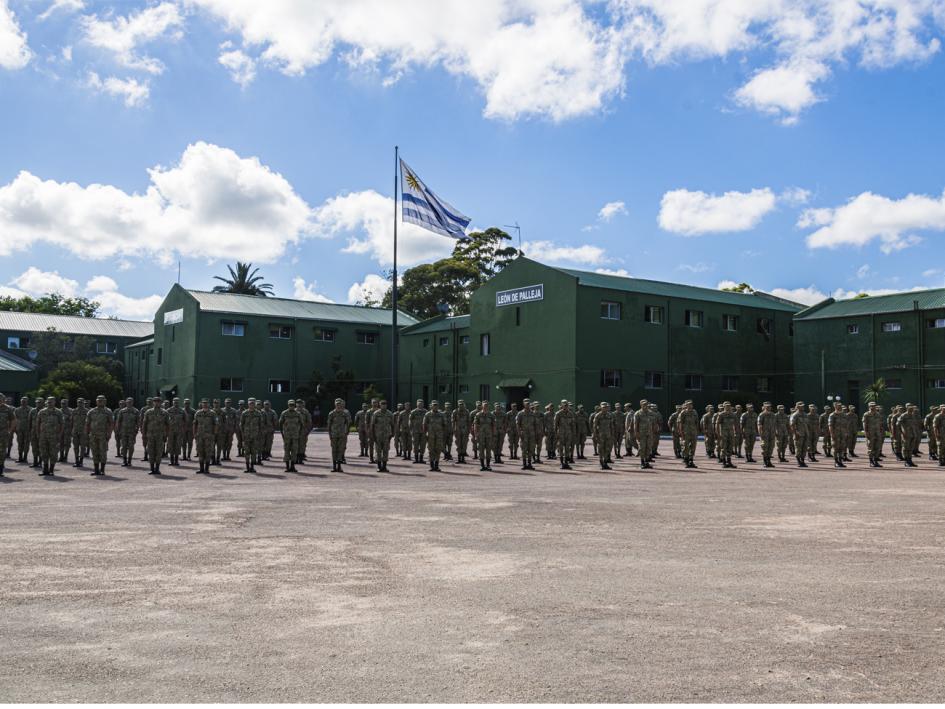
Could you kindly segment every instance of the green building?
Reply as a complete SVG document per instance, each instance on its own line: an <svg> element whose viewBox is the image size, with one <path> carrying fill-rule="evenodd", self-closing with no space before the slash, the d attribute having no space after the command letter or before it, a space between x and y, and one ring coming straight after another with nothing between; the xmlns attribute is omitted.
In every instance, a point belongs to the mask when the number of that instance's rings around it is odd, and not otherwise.
<svg viewBox="0 0 945 709"><path fill-rule="evenodd" d="M800 312L795 318L796 335L794 339L797 397L807 402L822 404L834 398L862 407L865 388L880 378L885 380L889 395L883 404L914 403L925 413L930 405L945 403L945 288L837 301L832 298Z"/></svg>
<svg viewBox="0 0 945 709"><path fill-rule="evenodd" d="M352 396L371 384L386 394L390 385L391 310L289 299L189 290L174 284L154 317L153 336L126 349L126 389L137 397L155 395L196 399L200 398L269 399L280 411L302 386L312 388L315 379L325 385L341 382ZM399 321L409 326L418 320L401 312Z"/></svg>
<svg viewBox="0 0 945 709"><path fill-rule="evenodd" d="M793 315L804 306L758 292L747 294L552 267L521 257L473 294L468 318L436 318L402 331L399 376L400 399L433 398L518 402L526 396L547 403L565 398L589 406L602 400L638 403L643 397L654 402L665 412L674 404L691 398L699 408L725 400L736 402L789 401L793 395Z"/></svg>
<svg viewBox="0 0 945 709"><path fill-rule="evenodd" d="M14 406L18 406L20 397L38 387L39 379L36 365L29 361L16 356L6 351L0 350L0 393L11 399Z"/></svg>

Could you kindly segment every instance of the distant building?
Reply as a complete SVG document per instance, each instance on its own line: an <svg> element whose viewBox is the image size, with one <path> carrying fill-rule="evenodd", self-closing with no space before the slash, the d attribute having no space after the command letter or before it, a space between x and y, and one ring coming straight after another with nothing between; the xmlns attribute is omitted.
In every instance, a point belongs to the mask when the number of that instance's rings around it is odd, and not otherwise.
<svg viewBox="0 0 945 709"><path fill-rule="evenodd" d="M36 365L28 361L0 349L0 392L7 397L11 398L14 406L19 405L19 400L21 396L37 388L39 381Z"/></svg>

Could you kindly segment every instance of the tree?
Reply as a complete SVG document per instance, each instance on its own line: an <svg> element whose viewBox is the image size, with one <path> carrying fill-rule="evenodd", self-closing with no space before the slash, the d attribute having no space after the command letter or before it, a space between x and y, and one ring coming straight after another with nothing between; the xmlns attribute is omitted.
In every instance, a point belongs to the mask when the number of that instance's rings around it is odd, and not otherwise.
<svg viewBox="0 0 945 709"><path fill-rule="evenodd" d="M880 378L866 387L862 396L866 403L873 402L881 405L888 396L888 389L884 378Z"/></svg>
<svg viewBox="0 0 945 709"><path fill-rule="evenodd" d="M725 291L739 293L754 293L755 289L748 283L742 282L737 285L733 286L727 286L719 289Z"/></svg>
<svg viewBox="0 0 945 709"><path fill-rule="evenodd" d="M52 396L57 399L66 398L73 402L80 396L93 405L97 396L104 395L109 406L113 407L117 405L123 394L121 382L108 372L105 368L86 362L73 361L63 363L51 372L40 385L36 392L31 393L31 398Z"/></svg>
<svg viewBox="0 0 945 709"><path fill-rule="evenodd" d="M332 404L327 408L332 408L335 397L347 401L350 394L354 387L354 374L352 370L341 369L341 356L334 356L330 363L331 373L329 377L324 376L320 370L314 370L308 382L298 386L296 391L297 397L302 399L310 410L315 404L326 400Z"/></svg>
<svg viewBox="0 0 945 709"><path fill-rule="evenodd" d="M48 375L63 363L80 361L89 363L102 368L119 381L124 379L124 362L116 356L97 355L95 345L97 341L93 337L78 335L68 335L49 327L47 330L33 335L30 341L30 349L36 352L35 362L40 379Z"/></svg>
<svg viewBox="0 0 945 709"><path fill-rule="evenodd" d="M100 303L83 297L66 297L58 293L49 293L37 298L24 295L23 297L0 296L0 311L7 311L63 315L72 315L92 318L96 316L100 308Z"/></svg>
<svg viewBox="0 0 945 709"><path fill-rule="evenodd" d="M237 261L235 271L232 266L227 266L230 274L230 278L215 276L214 280L219 280L226 285L215 286L212 292L231 293L248 295L267 296L273 295L273 286L268 283L262 283L263 277L256 275L260 269L252 267L252 263L245 263Z"/></svg>
<svg viewBox="0 0 945 709"><path fill-rule="evenodd" d="M371 403L372 399L376 399L379 401L385 398L383 392L379 391L373 383L366 386L362 392L362 397L363 403Z"/></svg>

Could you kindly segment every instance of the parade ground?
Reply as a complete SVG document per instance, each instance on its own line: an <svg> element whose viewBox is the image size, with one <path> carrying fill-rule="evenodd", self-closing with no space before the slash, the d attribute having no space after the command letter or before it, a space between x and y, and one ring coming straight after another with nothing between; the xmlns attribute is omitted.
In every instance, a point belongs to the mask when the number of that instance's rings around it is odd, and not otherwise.
<svg viewBox="0 0 945 709"><path fill-rule="evenodd" d="M592 459L564 472L552 460L529 474L512 460L487 472L446 462L439 473L397 459L384 474L357 456L357 439L352 435L345 473L331 473L324 434L311 439L309 464L290 474L275 460L249 475L237 459L198 477L194 461L150 478L146 462L123 469L114 457L103 480L60 463L52 480L9 461L0 504L0 702L529 702L534 701L945 702L945 470L922 458L917 469L906 470L889 455L884 470L868 469L863 442L856 463L839 472L825 459L805 470L783 463L773 470L747 464L725 471L699 453L697 470L685 470L664 439L655 469L642 472L630 458L604 473Z"/></svg>

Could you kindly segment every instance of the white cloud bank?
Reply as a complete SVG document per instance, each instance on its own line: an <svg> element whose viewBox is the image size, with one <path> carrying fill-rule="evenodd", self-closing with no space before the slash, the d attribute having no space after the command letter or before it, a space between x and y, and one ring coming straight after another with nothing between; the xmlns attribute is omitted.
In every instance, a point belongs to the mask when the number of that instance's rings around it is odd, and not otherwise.
<svg viewBox="0 0 945 709"><path fill-rule="evenodd" d="M151 320L163 300L162 296L156 294L139 298L131 297L121 293L118 284L110 276L98 275L93 277L80 289L78 281L60 275L58 271L44 271L32 265L24 272L12 280L8 286L0 286L0 295L16 297L27 296L38 297L50 293L58 293L66 297L74 297L83 296L100 303L102 314L126 319Z"/></svg>
<svg viewBox="0 0 945 709"><path fill-rule="evenodd" d="M550 241L531 241L523 243L521 249L527 257L542 262L553 263L571 263L589 265L597 265L606 261L604 248L588 244L576 246L561 245Z"/></svg>
<svg viewBox="0 0 945 709"><path fill-rule="evenodd" d="M0 0L0 69L13 70L21 69L27 65L32 57L32 53L27 45L27 36L20 27L15 16L9 7L7 0Z"/></svg>
<svg viewBox="0 0 945 709"><path fill-rule="evenodd" d="M317 292L317 283L313 281L311 284L307 284L305 280L302 276L296 276L293 280L293 298L301 300L329 303L335 302L327 297Z"/></svg>
<svg viewBox="0 0 945 709"><path fill-rule="evenodd" d="M871 296L887 295L901 292L905 289L865 288L857 290L838 288L829 293L812 286L793 288L782 288L760 289L774 296L809 306L819 303L831 297L837 300L851 299L863 292ZM719 289L733 287L738 285L735 281L725 280L719 282L717 286ZM921 285L906 290L918 291L925 289Z"/></svg>
<svg viewBox="0 0 945 709"><path fill-rule="evenodd" d="M132 70L142 71L151 74L161 74L165 67L158 59L138 53L139 47L159 39L179 39L182 35L183 18L177 5L171 2L163 2L124 16L104 19L93 15L82 17L82 26L85 41L92 46L109 52L120 65Z"/></svg>
<svg viewBox="0 0 945 709"><path fill-rule="evenodd" d="M658 221L660 227L666 231L691 236L714 233L745 231L754 228L764 216L775 208L777 199L771 190L766 187L748 192L729 191L721 195L708 194L704 192L679 189L667 192L662 197Z"/></svg>
<svg viewBox="0 0 945 709"><path fill-rule="evenodd" d="M354 304L375 303L380 303L391 285L391 281L377 274L367 274L361 282L352 284L348 291L347 297L348 303Z"/></svg>
<svg viewBox="0 0 945 709"><path fill-rule="evenodd" d="M145 104L150 94L150 84L146 81L139 81L133 78L123 79L112 76L103 79L95 72L89 72L86 82L86 86L97 92L121 98L127 107L139 107Z"/></svg>
<svg viewBox="0 0 945 709"><path fill-rule="evenodd" d="M613 201L605 204L598 212L598 219L605 222L609 222L618 215L626 215L627 213L626 207L624 201Z"/></svg>

